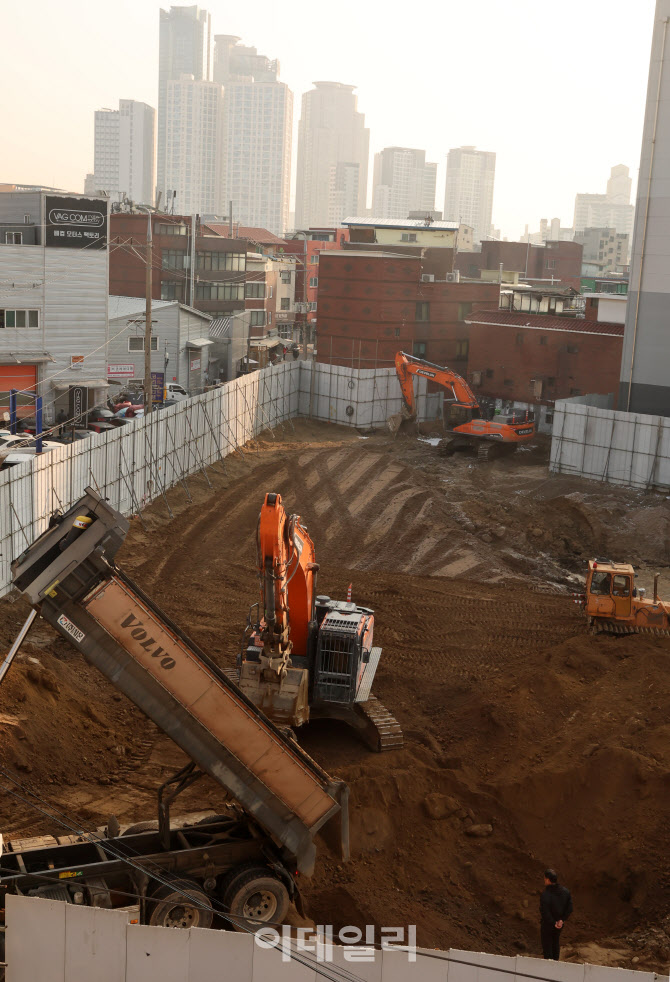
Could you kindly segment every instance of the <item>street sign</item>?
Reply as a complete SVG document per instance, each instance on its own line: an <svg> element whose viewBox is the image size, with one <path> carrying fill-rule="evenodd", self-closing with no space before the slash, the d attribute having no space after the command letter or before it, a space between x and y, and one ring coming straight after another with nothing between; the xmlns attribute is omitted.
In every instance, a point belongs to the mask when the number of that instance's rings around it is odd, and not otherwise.
<svg viewBox="0 0 670 982"><path fill-rule="evenodd" d="M107 365L107 377L133 377L135 373L135 365Z"/></svg>
<svg viewBox="0 0 670 982"><path fill-rule="evenodd" d="M69 419L74 421L79 422L88 409L88 389L83 386L69 386Z"/></svg>
<svg viewBox="0 0 670 982"><path fill-rule="evenodd" d="M163 402L164 394L164 373L160 372L151 372L152 394L152 401L158 403Z"/></svg>

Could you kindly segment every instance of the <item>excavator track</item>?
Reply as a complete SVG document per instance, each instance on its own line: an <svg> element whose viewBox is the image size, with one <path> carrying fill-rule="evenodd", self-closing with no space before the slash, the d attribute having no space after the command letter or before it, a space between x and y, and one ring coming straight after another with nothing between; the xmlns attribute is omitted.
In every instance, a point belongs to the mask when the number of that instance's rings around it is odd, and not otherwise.
<svg viewBox="0 0 670 982"><path fill-rule="evenodd" d="M591 633L596 634L605 633L620 636L634 634L644 634L648 635L666 637L670 636L670 630L666 629L649 627L641 627L623 624L613 621L597 619L592 622L591 627Z"/></svg>
<svg viewBox="0 0 670 982"><path fill-rule="evenodd" d="M404 744L404 739L401 727L397 720L375 696L371 695L365 703L355 703L354 712L365 720L366 728L366 739L371 748L381 752L401 748Z"/></svg>

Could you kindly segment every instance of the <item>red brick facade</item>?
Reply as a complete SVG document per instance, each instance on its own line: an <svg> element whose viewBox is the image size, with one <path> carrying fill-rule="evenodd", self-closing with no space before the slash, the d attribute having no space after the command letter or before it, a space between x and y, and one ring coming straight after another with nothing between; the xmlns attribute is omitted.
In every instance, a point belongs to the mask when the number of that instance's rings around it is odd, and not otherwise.
<svg viewBox="0 0 670 982"><path fill-rule="evenodd" d="M476 394L482 396L549 405L558 399L590 393L613 394L618 392L623 333L623 325L537 314L514 314L492 311L474 315L470 323L468 378Z"/></svg>
<svg viewBox="0 0 670 982"><path fill-rule="evenodd" d="M519 242L509 242L486 240L481 243L481 252L471 252L456 253L455 266L464 276L479 277L482 270L499 270L501 262L505 271L517 271L524 274L524 279L532 281L545 281L547 286L551 285L552 276L556 285L562 287L573 287L578 293L581 289L581 271L583 247L581 243L561 241L551 241L542 246Z"/></svg>
<svg viewBox="0 0 670 982"><path fill-rule="evenodd" d="M464 319L479 306L497 306L499 292L498 285L485 283L448 283L444 281L421 282L424 266L419 255L398 257L379 251L372 253L343 250L323 253L320 257L317 328L317 361L363 368L392 367L397 350L404 350L461 372L466 370L469 331Z"/></svg>

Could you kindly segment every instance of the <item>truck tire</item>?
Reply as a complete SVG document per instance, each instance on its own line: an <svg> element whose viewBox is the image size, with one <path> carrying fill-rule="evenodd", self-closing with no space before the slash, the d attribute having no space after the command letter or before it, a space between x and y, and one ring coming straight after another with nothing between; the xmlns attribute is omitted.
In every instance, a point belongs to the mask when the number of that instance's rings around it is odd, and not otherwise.
<svg viewBox="0 0 670 982"><path fill-rule="evenodd" d="M147 905L148 923L153 926L184 928L196 927L201 928L210 928L213 920L212 901L196 881L188 879L179 879L167 884L158 884L147 897ZM189 902L188 896L193 897L193 902Z"/></svg>
<svg viewBox="0 0 670 982"><path fill-rule="evenodd" d="M241 932L252 931L264 924L280 925L286 916L289 906L289 895L285 886L267 867L255 867L244 869L233 875L224 886L222 898L224 917L228 914L233 915L231 922L234 929Z"/></svg>
<svg viewBox="0 0 670 982"><path fill-rule="evenodd" d="M159 827L158 820L151 820L136 823L128 827L122 834L122 836L132 835L150 831L157 831Z"/></svg>

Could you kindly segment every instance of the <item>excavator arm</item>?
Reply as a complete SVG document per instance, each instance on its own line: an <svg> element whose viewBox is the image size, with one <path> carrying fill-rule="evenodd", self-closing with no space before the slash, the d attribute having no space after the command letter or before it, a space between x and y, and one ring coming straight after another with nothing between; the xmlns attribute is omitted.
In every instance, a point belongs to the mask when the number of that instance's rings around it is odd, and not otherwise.
<svg viewBox="0 0 670 982"><path fill-rule="evenodd" d="M297 515L288 516L282 504L281 494L267 493L259 517L257 537L259 574L261 585L261 605L264 613L260 636L263 643L263 654L267 660L264 667L283 677L286 673L291 653L294 649L301 654L306 652L309 624L313 619L318 565L315 560L314 544Z"/></svg>
<svg viewBox="0 0 670 982"><path fill-rule="evenodd" d="M452 392L453 400L458 405L475 410L480 409L475 396L465 380L455 372L449 369L415 357L399 350L395 357L395 366L403 397L404 411L405 418L414 418L416 414L416 404L413 385L413 376L419 376L424 377Z"/></svg>

